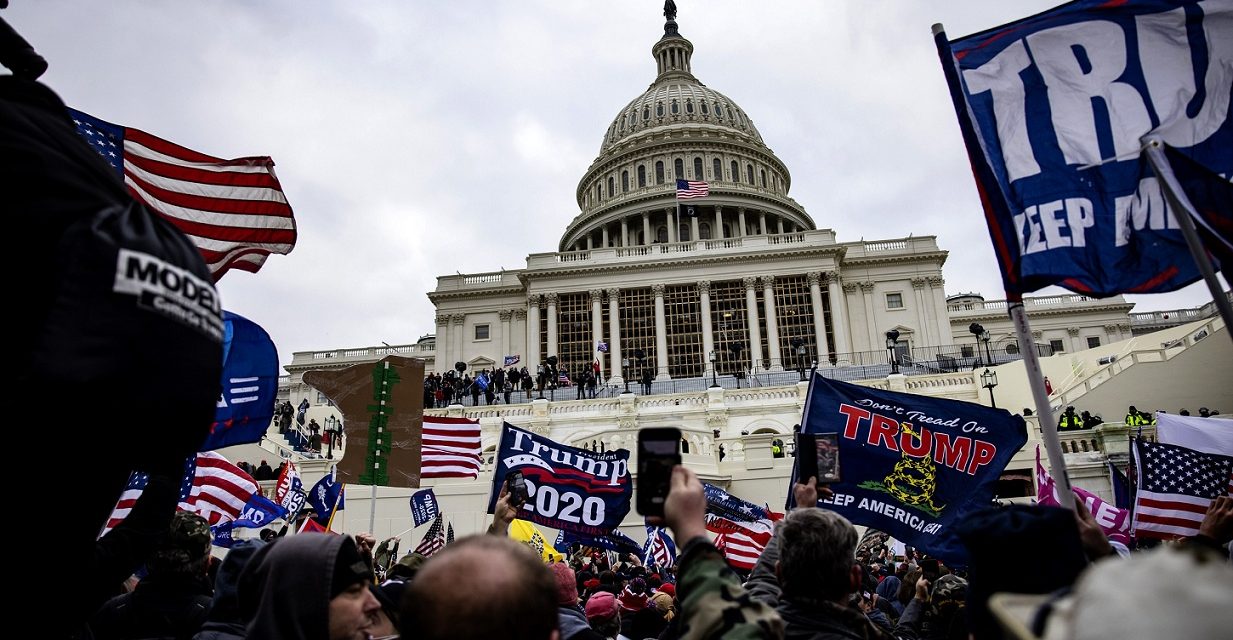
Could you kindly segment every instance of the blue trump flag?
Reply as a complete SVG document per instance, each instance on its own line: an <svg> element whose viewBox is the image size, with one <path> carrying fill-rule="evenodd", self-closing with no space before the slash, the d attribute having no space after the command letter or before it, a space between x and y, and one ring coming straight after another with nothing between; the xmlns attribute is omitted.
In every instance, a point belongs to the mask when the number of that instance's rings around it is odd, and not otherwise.
<svg viewBox="0 0 1233 640"><path fill-rule="evenodd" d="M418 491L411 496L410 501L410 507L415 526L420 526L436 518L440 512L438 503L433 490L431 488Z"/></svg>
<svg viewBox="0 0 1233 640"><path fill-rule="evenodd" d="M595 536L609 535L621 522L629 511L632 492L632 483L628 463L629 451L623 449L600 453L564 445L547 438L505 423L502 431L487 513L494 513L496 501L510 471L521 471L526 480L530 498L520 509L519 518L557 529Z"/></svg>
<svg viewBox="0 0 1233 640"><path fill-rule="evenodd" d="M258 528L267 526L275 521L288 515L288 510L261 495L254 494L248 501L240 515L234 522L234 527Z"/></svg>
<svg viewBox="0 0 1233 640"><path fill-rule="evenodd" d="M258 325L235 313L224 311L224 328L222 389L209 435L199 450L208 451L234 445L260 442L273 418L279 373L277 350L267 332Z"/></svg>
<svg viewBox="0 0 1233 640"><path fill-rule="evenodd" d="M838 433L841 482L829 485L835 495L818 505L841 514L854 523L874 528L957 566L966 565L966 551L952 529L972 512L990 505L1000 473L1028 438L1023 418L973 403L880 390L827 379L815 373L812 379L802 422L803 433ZM788 505L793 506L793 493L789 486Z"/></svg>
<svg viewBox="0 0 1233 640"><path fill-rule="evenodd" d="M222 548L231 548L237 541L233 536L235 521L226 521L210 527L213 545Z"/></svg>
<svg viewBox="0 0 1233 640"><path fill-rule="evenodd" d="M313 487L308 496L308 501L317 514L314 519L323 526L327 526L335 507L339 510L343 510L345 501L342 494L343 484L337 481L337 472L336 468L321 478Z"/></svg>
<svg viewBox="0 0 1233 640"><path fill-rule="evenodd" d="M1233 121L1229 116L1233 54L1233 5L1223 2L1152 0L1079 0L1024 19L950 42L940 30L935 38L975 177L1007 295L1013 298L1052 284L1093 296L1174 291L1201 277L1184 243L1174 212L1167 204L1162 185L1142 151L1149 142L1160 142L1226 180L1233 172Z"/></svg>
<svg viewBox="0 0 1233 640"><path fill-rule="evenodd" d="M637 542L620 531L615 529L607 534L593 536L560 530L553 546L563 554L568 553L570 545L579 544L585 546L601 548L623 554L630 553L640 553L641 547Z"/></svg>

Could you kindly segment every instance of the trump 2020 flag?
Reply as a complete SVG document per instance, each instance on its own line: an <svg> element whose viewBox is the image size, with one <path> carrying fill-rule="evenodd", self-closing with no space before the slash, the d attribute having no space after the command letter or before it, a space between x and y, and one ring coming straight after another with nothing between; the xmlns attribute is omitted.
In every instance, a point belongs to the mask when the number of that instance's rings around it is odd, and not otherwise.
<svg viewBox="0 0 1233 640"><path fill-rule="evenodd" d="M848 518L851 522L884 531L895 538L959 567L966 563L966 550L951 529L969 514L992 503L996 481L1012 457L1028 439L1024 420L1007 412L972 403L881 390L835 381L813 374L801 426L804 433L838 433L841 482L829 485L835 494L821 505ZM793 493L789 486L788 501L792 507Z"/></svg>
<svg viewBox="0 0 1233 640"><path fill-rule="evenodd" d="M257 324L232 312L224 311L224 327L222 389L211 430L200 450L208 451L234 445L260 442L273 418L279 375L277 351L267 332Z"/></svg>
<svg viewBox="0 0 1233 640"><path fill-rule="evenodd" d="M315 518L319 523L327 526L335 509L343 510L345 501L342 494L343 484L337 481L336 468L321 478L313 487L308 496L308 500L317 514Z"/></svg>
<svg viewBox="0 0 1233 640"><path fill-rule="evenodd" d="M1233 171L1233 125L1229 115L1233 68L1233 4L1226 1L1079 0L1018 21L950 42L939 29L934 36L966 144L1008 296L1056 285L1094 296L1172 291L1199 279L1200 274L1186 247L1174 212L1167 204L1162 185L1143 151L1148 142L1163 144L1226 180Z"/></svg>
<svg viewBox="0 0 1233 640"><path fill-rule="evenodd" d="M494 513L496 501L510 471L520 471L526 480L530 498L522 507L517 517L550 527L590 535L607 535L619 525L629 511L632 492L632 483L628 465L629 451L623 449L601 453L564 445L506 423L502 431L487 513Z"/></svg>
<svg viewBox="0 0 1233 640"><path fill-rule="evenodd" d="M411 496L410 501L410 507L414 523L417 527L432 520L437 517L440 513L439 507L433 490L430 488L418 491Z"/></svg>
<svg viewBox="0 0 1233 640"><path fill-rule="evenodd" d="M238 519L234 521L234 527L259 528L267 526L278 519L286 517L288 513L287 509L260 495L254 495L248 501Z"/></svg>
<svg viewBox="0 0 1233 640"><path fill-rule="evenodd" d="M663 527L646 525L647 539L642 551L643 564L647 566L671 567L675 563L677 554L675 543Z"/></svg>

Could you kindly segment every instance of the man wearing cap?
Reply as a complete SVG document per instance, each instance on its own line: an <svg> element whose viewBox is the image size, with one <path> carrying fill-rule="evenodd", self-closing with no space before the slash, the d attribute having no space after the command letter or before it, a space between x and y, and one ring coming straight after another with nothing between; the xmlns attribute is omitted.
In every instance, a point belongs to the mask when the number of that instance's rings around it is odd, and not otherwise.
<svg viewBox="0 0 1233 640"><path fill-rule="evenodd" d="M238 588L239 598L250 620L247 628L249 640L277 639L330 640L365 640L380 604L368 587L373 579L371 568L360 553L352 537L318 533L308 533L282 538L258 550L243 571Z"/></svg>
<svg viewBox="0 0 1233 640"><path fill-rule="evenodd" d="M621 625L621 618L616 598L611 592L597 592L587 602L585 610L587 619L593 629L604 638L611 640L630 640L620 633Z"/></svg>
<svg viewBox="0 0 1233 640"><path fill-rule="evenodd" d="M558 608L558 615L561 640L600 640L604 637L591 628L583 611L578 605L577 581L574 571L565 563L556 563L549 566L556 583L556 593Z"/></svg>

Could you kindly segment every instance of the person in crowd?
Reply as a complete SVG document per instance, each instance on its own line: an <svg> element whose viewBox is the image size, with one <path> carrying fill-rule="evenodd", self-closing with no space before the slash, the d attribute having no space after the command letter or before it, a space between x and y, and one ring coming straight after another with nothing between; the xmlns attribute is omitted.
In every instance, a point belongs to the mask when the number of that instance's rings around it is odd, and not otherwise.
<svg viewBox="0 0 1233 640"><path fill-rule="evenodd" d="M379 602L368 588L373 579L371 567L365 560L352 537L319 533L306 533L282 538L259 549L250 560L241 575L238 590L243 615L249 619L246 637L250 640L281 639L324 640L367 640Z"/></svg>
<svg viewBox="0 0 1233 640"><path fill-rule="evenodd" d="M606 591L594 594L587 602L585 612L589 624L600 636L609 640L630 640L620 633L621 625L621 618L619 608L614 595Z"/></svg>
<svg viewBox="0 0 1233 640"><path fill-rule="evenodd" d="M643 395L651 395L653 376L649 369L648 370L644 370L640 378Z"/></svg>
<svg viewBox="0 0 1233 640"><path fill-rule="evenodd" d="M1092 429L1101 424L1103 424L1103 419L1097 415L1093 415L1088 411L1086 410L1081 413L1081 420L1084 429Z"/></svg>
<svg viewBox="0 0 1233 640"><path fill-rule="evenodd" d="M379 586L372 583L368 585L373 595L381 605L370 615L371 625L367 632L370 640L394 639L399 637L400 607L401 599L405 591L406 583L399 580L386 580Z"/></svg>
<svg viewBox="0 0 1233 640"><path fill-rule="evenodd" d="M211 535L207 521L199 515L188 512L176 512L172 518L167 534L156 546L146 563L147 574L132 592L111 598L91 619L90 628L96 640L117 640L159 637L190 638L202 627L210 610L214 590L206 575L210 559Z"/></svg>
<svg viewBox="0 0 1233 640"><path fill-rule="evenodd" d="M586 395L586 384L588 379L585 371L581 374L576 387L576 399L585 399Z"/></svg>
<svg viewBox="0 0 1233 640"><path fill-rule="evenodd" d="M1148 423L1143 414L1133 405L1129 405L1125 420L1126 426L1135 427L1146 425Z"/></svg>
<svg viewBox="0 0 1233 640"><path fill-rule="evenodd" d="M252 475L255 480L262 481L267 481L276 479L274 471L267 461L263 459Z"/></svg>
<svg viewBox="0 0 1233 640"><path fill-rule="evenodd" d="M586 388L591 399L595 399L597 390L598 380L598 372L592 371L593 372L588 372L586 380Z"/></svg>
<svg viewBox="0 0 1233 640"><path fill-rule="evenodd" d="M194 640L241 640L245 637L247 620L242 614L237 589L240 575L251 558L266 542L250 539L239 541L231 547L216 574L213 598L207 617L199 632L193 636Z"/></svg>
<svg viewBox="0 0 1233 640"><path fill-rule="evenodd" d="M1075 412L1074 406L1067 406L1066 410L1060 415L1057 427L1058 431L1068 431L1079 430L1084 428L1083 422Z"/></svg>
<svg viewBox="0 0 1233 640"><path fill-rule="evenodd" d="M563 563L556 563L549 566L556 584L556 596L558 607L558 624L560 631L560 640L602 640L603 636L592 629L583 610L578 603L577 578L575 572L567 565Z"/></svg>

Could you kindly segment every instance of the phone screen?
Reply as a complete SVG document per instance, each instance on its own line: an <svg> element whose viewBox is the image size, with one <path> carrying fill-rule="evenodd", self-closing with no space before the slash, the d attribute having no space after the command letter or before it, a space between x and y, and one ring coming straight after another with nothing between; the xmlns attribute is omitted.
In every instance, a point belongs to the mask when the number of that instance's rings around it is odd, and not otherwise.
<svg viewBox="0 0 1233 640"><path fill-rule="evenodd" d="M662 516L665 501L669 491L672 468L681 463L680 446L681 432L675 428L647 428L639 431L638 450L638 469L636 507L638 512L645 516Z"/></svg>
<svg viewBox="0 0 1233 640"><path fill-rule="evenodd" d="M839 461L839 442L837 433L815 434L815 453L818 484L835 483L841 480Z"/></svg>
<svg viewBox="0 0 1233 640"><path fill-rule="evenodd" d="M511 471L507 476L508 491L511 497L511 502L516 505L523 505L529 498L529 491L525 479L521 471Z"/></svg>
<svg viewBox="0 0 1233 640"><path fill-rule="evenodd" d="M939 577L940 571L939 561L936 559L922 559L920 562L923 577L931 582L935 580Z"/></svg>

